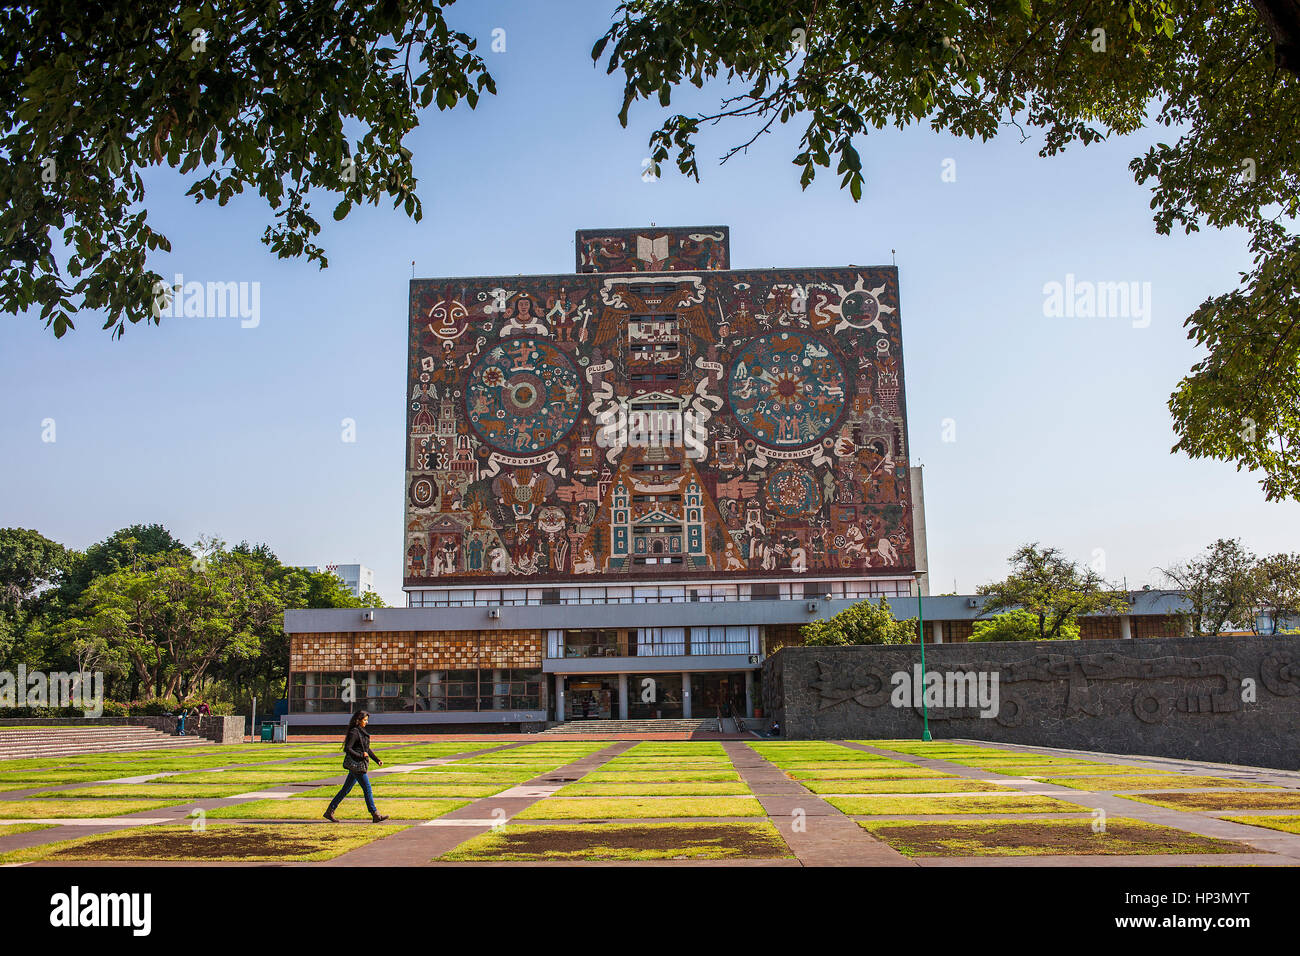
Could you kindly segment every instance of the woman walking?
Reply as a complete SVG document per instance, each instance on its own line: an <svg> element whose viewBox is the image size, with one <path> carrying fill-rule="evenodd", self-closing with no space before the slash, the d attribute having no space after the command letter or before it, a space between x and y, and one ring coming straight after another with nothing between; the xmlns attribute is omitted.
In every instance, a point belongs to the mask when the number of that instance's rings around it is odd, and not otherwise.
<svg viewBox="0 0 1300 956"><path fill-rule="evenodd" d="M343 748L345 753L343 765L349 772L349 776L324 813L324 818L331 822L338 822L333 813L356 783L360 783L364 797L374 823L380 823L389 817L379 814L375 806L371 785L368 778L369 758L373 758L380 767L384 762L376 756L370 746L370 733L365 729L370 716L367 711L358 711L351 719Z"/></svg>

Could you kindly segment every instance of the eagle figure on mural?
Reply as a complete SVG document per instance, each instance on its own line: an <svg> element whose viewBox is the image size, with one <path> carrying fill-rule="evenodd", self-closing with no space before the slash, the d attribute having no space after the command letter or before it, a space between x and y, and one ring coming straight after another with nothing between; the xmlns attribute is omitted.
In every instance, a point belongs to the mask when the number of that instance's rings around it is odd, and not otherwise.
<svg viewBox="0 0 1300 956"><path fill-rule="evenodd" d="M499 503L510 508L516 521L531 519L536 509L542 506L555 489L554 479L542 472L535 471L531 468L525 467L499 477L493 482L493 490Z"/></svg>

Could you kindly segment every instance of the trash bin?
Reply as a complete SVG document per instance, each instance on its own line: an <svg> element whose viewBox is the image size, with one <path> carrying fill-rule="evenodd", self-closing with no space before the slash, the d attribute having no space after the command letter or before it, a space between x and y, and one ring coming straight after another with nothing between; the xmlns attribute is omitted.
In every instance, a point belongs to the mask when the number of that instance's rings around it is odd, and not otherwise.
<svg viewBox="0 0 1300 956"><path fill-rule="evenodd" d="M273 742L274 724L268 721L261 724L260 742Z"/></svg>
<svg viewBox="0 0 1300 956"><path fill-rule="evenodd" d="M273 741L282 743L287 741L287 728L285 724L281 723L274 724L273 737Z"/></svg>

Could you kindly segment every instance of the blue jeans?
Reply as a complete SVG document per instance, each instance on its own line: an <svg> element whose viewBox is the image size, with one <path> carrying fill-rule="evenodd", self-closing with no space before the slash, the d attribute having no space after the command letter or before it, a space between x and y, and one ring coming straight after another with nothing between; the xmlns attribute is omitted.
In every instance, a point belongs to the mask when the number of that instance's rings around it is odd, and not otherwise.
<svg viewBox="0 0 1300 956"><path fill-rule="evenodd" d="M367 773L358 773L351 770L347 779L329 805L329 812L333 812L352 789L354 785L359 782L368 808L372 815L377 814L370 782Z"/></svg>

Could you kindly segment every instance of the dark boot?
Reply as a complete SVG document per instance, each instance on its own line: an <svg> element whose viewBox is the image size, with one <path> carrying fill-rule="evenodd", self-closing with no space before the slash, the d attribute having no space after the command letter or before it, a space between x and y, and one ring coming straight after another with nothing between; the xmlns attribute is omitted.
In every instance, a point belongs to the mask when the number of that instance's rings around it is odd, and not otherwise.
<svg viewBox="0 0 1300 956"><path fill-rule="evenodd" d="M382 815L377 812L372 812L372 823L380 823L390 818L386 815Z"/></svg>
<svg viewBox="0 0 1300 956"><path fill-rule="evenodd" d="M333 807L329 807L324 813L323 818L332 823L340 822L333 816Z"/></svg>

